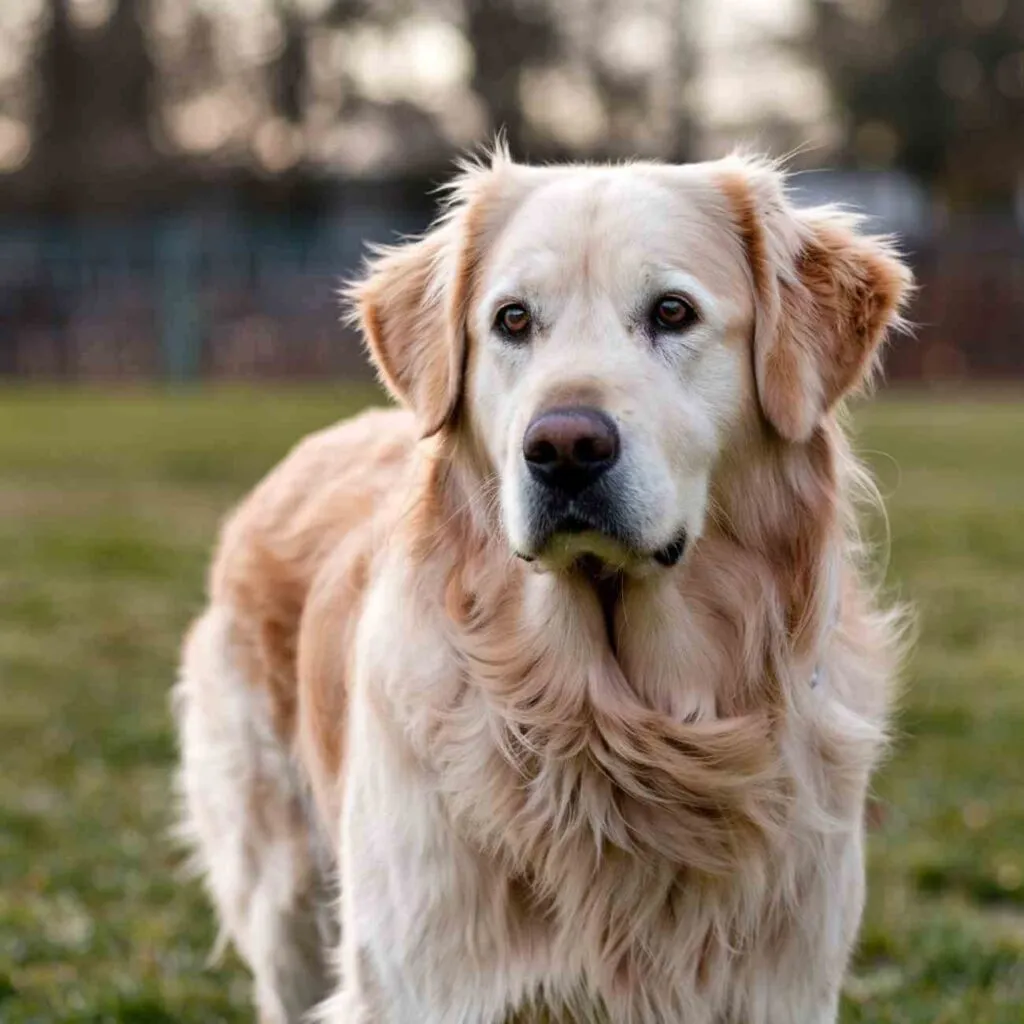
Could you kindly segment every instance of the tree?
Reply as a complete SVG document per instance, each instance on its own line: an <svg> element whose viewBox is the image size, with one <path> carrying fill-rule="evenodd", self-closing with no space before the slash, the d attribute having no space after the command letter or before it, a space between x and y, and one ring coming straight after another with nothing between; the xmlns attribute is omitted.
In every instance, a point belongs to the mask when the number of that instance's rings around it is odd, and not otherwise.
<svg viewBox="0 0 1024 1024"><path fill-rule="evenodd" d="M829 0L815 0L813 46L844 119L844 141L840 155L849 163L862 166L900 166L934 185L954 203L1006 202L1013 193L1024 154L1024 5L998 0Z"/></svg>
<svg viewBox="0 0 1024 1024"><path fill-rule="evenodd" d="M106 180L119 190L124 183L152 173L161 160L151 138L155 71L142 23L145 12L145 0L119 0L105 24L85 31L74 23L67 0L50 0L48 23L37 44L34 73L36 95L32 154L24 176L48 194L51 204L66 207L75 205L82 190Z"/></svg>
<svg viewBox="0 0 1024 1024"><path fill-rule="evenodd" d="M475 57L471 87L481 101L486 112L488 133L492 134L499 129L504 130L515 153L539 155L560 148L554 140L546 139L530 126L523 109L522 86L525 77L530 71L557 61L561 45L553 7L541 0L465 0L465 31Z"/></svg>

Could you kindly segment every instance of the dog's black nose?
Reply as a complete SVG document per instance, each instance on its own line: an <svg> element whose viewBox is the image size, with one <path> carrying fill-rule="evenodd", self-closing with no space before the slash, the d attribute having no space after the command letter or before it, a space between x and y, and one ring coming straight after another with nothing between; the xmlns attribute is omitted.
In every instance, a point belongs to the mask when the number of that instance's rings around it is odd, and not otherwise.
<svg viewBox="0 0 1024 1024"><path fill-rule="evenodd" d="M534 418L524 434L523 455L533 477L550 488L574 495L593 482L618 460L620 449L619 433L615 424L605 413L590 407L550 409Z"/></svg>

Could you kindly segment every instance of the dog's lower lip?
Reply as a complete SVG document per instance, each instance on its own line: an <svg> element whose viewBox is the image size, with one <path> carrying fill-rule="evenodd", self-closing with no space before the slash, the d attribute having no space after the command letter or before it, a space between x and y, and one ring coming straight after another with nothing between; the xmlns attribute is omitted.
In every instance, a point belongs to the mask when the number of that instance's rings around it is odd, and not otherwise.
<svg viewBox="0 0 1024 1024"><path fill-rule="evenodd" d="M597 528L579 516L570 515L559 521L556 532L568 534L578 534Z"/></svg>
<svg viewBox="0 0 1024 1024"><path fill-rule="evenodd" d="M655 561L664 567L669 568L677 564L681 558L686 548L687 538L686 532L682 531L672 542L655 552L653 556Z"/></svg>

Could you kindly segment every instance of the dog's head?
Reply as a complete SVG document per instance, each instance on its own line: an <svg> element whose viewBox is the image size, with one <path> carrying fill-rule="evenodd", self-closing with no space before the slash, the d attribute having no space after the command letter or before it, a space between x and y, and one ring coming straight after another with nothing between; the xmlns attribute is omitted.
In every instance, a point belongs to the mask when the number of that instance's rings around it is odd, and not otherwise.
<svg viewBox="0 0 1024 1024"><path fill-rule="evenodd" d="M767 164L737 158L696 165L538 168L516 165L501 153L487 165L466 170L453 187L451 208L436 227L417 241L377 253L366 278L351 290L371 353L390 391L417 414L425 435L441 433L458 439L482 474L497 481L501 522L511 550L545 568L561 569L586 556L631 572L676 564L703 529L714 468L742 456L752 437L771 435L794 446L806 443L836 403L870 373L878 345L909 291L909 274L884 240L858 235L855 220L832 209L796 210L787 198L781 173Z"/></svg>

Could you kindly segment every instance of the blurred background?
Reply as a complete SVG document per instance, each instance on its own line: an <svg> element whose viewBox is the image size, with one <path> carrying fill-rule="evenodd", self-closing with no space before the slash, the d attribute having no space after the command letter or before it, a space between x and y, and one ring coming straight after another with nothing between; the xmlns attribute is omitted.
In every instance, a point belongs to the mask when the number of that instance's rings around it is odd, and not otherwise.
<svg viewBox="0 0 1024 1024"><path fill-rule="evenodd" d="M237 1024L251 1019L247 976L232 952L210 966L214 917L171 840L174 740L167 698L183 629L202 606L205 567L221 516L304 433L381 399L355 340L338 323L336 284L357 267L365 244L425 228L455 156L504 130L518 159L716 157L739 145L787 157L803 200L849 202L900 238L922 285L910 315L917 328L889 350L887 388L853 413L854 442L877 475L890 515L870 524L891 599L913 603L921 626L892 747L870 810L869 909L843 1001L842 1024L1022 1024L1024 1017L1024 46L1023 0L0 0L0 1024Z"/></svg>
<svg viewBox="0 0 1024 1024"><path fill-rule="evenodd" d="M679 161L714 157L740 143L790 158L808 200L839 197L874 215L880 228L901 234L923 284L917 341L901 343L888 362L891 380L959 381L1024 375L1024 2L1018 0L296 0L4 0L0 7L0 375L83 380L366 375L358 347L344 342L337 321L334 284L357 264L364 243L423 228L433 212L432 188L448 175L454 155L505 130L515 156L532 160L647 156Z"/></svg>

